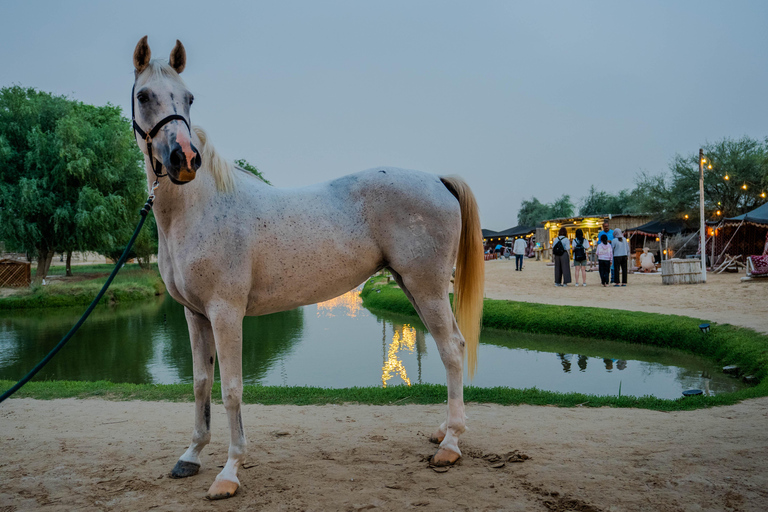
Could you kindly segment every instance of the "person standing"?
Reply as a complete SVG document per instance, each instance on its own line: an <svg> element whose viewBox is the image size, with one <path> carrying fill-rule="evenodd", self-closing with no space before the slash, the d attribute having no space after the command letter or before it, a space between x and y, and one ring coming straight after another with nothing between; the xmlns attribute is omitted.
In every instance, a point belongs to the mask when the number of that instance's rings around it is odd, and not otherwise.
<svg viewBox="0 0 768 512"><path fill-rule="evenodd" d="M611 242L613 251L614 267L614 287L626 286L627 280L629 245L628 241L624 238L621 230L617 228L614 231L614 236ZM620 272L621 274L621 285L620 282Z"/></svg>
<svg viewBox="0 0 768 512"><path fill-rule="evenodd" d="M570 244L567 235L566 227L561 227L558 233L558 237L553 241L552 248L555 266L555 286L566 286L571 282L570 263Z"/></svg>
<svg viewBox="0 0 768 512"><path fill-rule="evenodd" d="M581 229L577 229L575 233L575 237L572 245L574 273L575 273L575 285L579 287L579 275L582 274L582 286L586 286L586 267L588 263L587 258L587 251L589 243L585 238Z"/></svg>
<svg viewBox="0 0 768 512"><path fill-rule="evenodd" d="M609 282L611 264L613 260L613 249L609 242L606 234L602 234L600 237L600 243L598 243L596 251L598 261L600 278L602 286L608 286Z"/></svg>
<svg viewBox="0 0 768 512"><path fill-rule="evenodd" d="M609 219L605 218L602 225L602 229L597 235L598 243L601 239L601 235L607 235L608 243L610 244L614 237L613 232L609 227ZM614 263L612 259L610 269L610 280L613 281L614 279Z"/></svg>
<svg viewBox="0 0 768 512"><path fill-rule="evenodd" d="M609 228L609 220L605 218L602 225L602 229L597 235L597 239L600 243L602 235L606 235L609 243L613 240L614 236L614 231Z"/></svg>
<svg viewBox="0 0 768 512"><path fill-rule="evenodd" d="M513 245L513 253L515 257L516 263L515 271L522 271L523 267L523 259L525 255L527 247L526 242L524 238L517 238Z"/></svg>

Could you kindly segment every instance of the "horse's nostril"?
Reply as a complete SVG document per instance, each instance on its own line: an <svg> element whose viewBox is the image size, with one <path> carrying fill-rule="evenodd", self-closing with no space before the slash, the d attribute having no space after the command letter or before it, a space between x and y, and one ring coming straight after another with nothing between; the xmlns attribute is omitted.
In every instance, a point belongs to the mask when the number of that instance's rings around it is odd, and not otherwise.
<svg viewBox="0 0 768 512"><path fill-rule="evenodd" d="M199 169L201 167L202 163L201 155L200 154L196 152L195 157L193 161L193 166L195 170Z"/></svg>
<svg viewBox="0 0 768 512"><path fill-rule="evenodd" d="M171 166L174 168L179 168L184 158L183 152L179 149L175 149L177 150L172 151L169 158Z"/></svg>

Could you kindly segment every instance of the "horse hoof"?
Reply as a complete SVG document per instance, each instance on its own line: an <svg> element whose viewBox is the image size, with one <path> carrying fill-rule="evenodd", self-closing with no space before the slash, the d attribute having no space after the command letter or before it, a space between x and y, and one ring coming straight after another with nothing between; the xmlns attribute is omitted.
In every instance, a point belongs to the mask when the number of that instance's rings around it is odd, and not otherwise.
<svg viewBox="0 0 768 512"><path fill-rule="evenodd" d="M452 465L460 458L460 454L448 449L444 448L440 448L430 460L430 464L433 466L448 466Z"/></svg>
<svg viewBox="0 0 768 512"><path fill-rule="evenodd" d="M433 433L429 439L430 443L438 444L442 443L443 440L446 434L438 429L434 434Z"/></svg>
<svg viewBox="0 0 768 512"><path fill-rule="evenodd" d="M212 500L226 499L235 495L239 487L238 483L226 480L222 480L216 479L209 489L206 496L207 499Z"/></svg>
<svg viewBox="0 0 768 512"><path fill-rule="evenodd" d="M198 464L191 462L179 460L171 471L170 476L173 478L184 478L196 475L199 471L201 466Z"/></svg>

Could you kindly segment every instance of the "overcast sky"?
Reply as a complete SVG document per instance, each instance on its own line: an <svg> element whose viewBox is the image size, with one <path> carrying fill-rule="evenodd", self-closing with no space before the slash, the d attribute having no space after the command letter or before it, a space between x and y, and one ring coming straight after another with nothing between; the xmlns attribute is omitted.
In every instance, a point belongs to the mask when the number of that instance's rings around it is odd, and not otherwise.
<svg viewBox="0 0 768 512"><path fill-rule="evenodd" d="M0 1L0 86L18 84L69 96L87 103L120 105L129 117L133 48L147 34L154 56L166 59L177 38L185 44L188 59L183 78L195 96L192 121L206 128L213 142L229 159L244 158L258 166L277 187L303 186L383 164L441 174L459 174L469 182L479 200L483 227L500 231L515 225L520 200L536 197L547 203L568 192L577 205L592 185L611 192L632 187L639 171L664 172L674 155L695 153L703 143L729 137L765 138L768 115L768 1L753 1L451 2L444 1L330 2L113 2L71 1Z"/></svg>

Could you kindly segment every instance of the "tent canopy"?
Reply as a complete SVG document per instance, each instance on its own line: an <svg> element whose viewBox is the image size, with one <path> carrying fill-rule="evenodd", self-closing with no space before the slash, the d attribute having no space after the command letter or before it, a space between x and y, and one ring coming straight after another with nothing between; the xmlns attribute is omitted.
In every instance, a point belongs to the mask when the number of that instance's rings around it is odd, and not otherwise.
<svg viewBox="0 0 768 512"><path fill-rule="evenodd" d="M529 226L519 225L500 232L498 232L498 236L507 237L524 236L529 234L535 232L536 228Z"/></svg>
<svg viewBox="0 0 768 512"><path fill-rule="evenodd" d="M751 211L741 215L723 220L724 225L741 223L742 222L751 223L761 225L768 225L768 202Z"/></svg>
<svg viewBox="0 0 768 512"><path fill-rule="evenodd" d="M664 232L670 235L681 233L687 231L691 231L695 229L688 226L687 222L679 219L673 219L671 220L655 220L634 228L632 228L625 230L625 234L637 234L651 236L655 236L659 233Z"/></svg>

